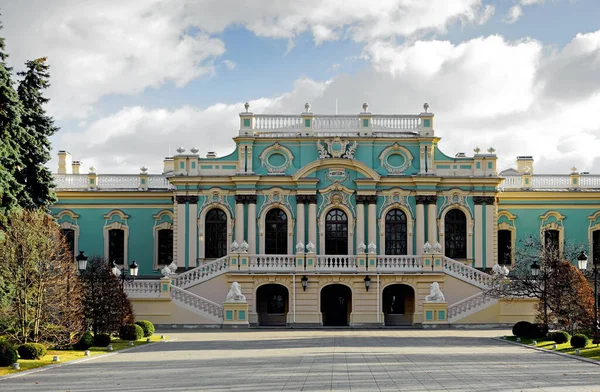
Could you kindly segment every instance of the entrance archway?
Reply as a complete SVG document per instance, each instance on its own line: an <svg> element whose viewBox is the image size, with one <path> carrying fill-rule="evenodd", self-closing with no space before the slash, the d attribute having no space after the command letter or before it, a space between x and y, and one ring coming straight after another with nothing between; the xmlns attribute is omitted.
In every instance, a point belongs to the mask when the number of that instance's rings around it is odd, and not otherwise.
<svg viewBox="0 0 600 392"><path fill-rule="evenodd" d="M383 290L382 301L385 325L412 325L415 308L415 293L413 288L404 284L395 284L388 286Z"/></svg>
<svg viewBox="0 0 600 392"><path fill-rule="evenodd" d="M257 288L257 305L258 323L262 326L285 326L287 323L287 314L289 310L289 295L288 290L285 286L278 284L267 284Z"/></svg>
<svg viewBox="0 0 600 392"><path fill-rule="evenodd" d="M320 300L321 298L321 311L324 326L348 326L350 317L349 317L352 310L352 292L349 287L341 284L332 284L324 287L321 291Z"/></svg>

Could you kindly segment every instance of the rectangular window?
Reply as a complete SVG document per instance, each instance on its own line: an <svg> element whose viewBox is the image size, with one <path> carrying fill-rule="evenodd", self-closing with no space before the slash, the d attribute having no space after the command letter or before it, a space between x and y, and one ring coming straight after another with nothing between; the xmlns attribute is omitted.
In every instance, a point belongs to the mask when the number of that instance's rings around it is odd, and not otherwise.
<svg viewBox="0 0 600 392"><path fill-rule="evenodd" d="M498 264L510 265L512 262L512 230L498 230Z"/></svg>
<svg viewBox="0 0 600 392"><path fill-rule="evenodd" d="M173 231L169 229L158 230L158 265L169 265L173 260Z"/></svg>
<svg viewBox="0 0 600 392"><path fill-rule="evenodd" d="M560 251L559 232L558 230L544 230L544 242L545 250L548 254L552 254L558 256Z"/></svg>
<svg viewBox="0 0 600 392"><path fill-rule="evenodd" d="M493 167L493 163L492 162L488 162L488 169L492 169Z"/></svg>
<svg viewBox="0 0 600 392"><path fill-rule="evenodd" d="M124 264L124 249L125 245L124 236L124 231L120 229L112 229L108 231L109 235L109 263L114 261L118 264Z"/></svg>
<svg viewBox="0 0 600 392"><path fill-rule="evenodd" d="M62 229L61 231L64 238L67 244L67 245L72 257L76 256L75 255L75 233L73 229Z"/></svg>

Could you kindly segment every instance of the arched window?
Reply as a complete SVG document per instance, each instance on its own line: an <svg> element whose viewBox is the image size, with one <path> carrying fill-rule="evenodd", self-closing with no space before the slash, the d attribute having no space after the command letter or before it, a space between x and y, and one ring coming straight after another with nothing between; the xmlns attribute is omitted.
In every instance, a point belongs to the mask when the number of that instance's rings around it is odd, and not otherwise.
<svg viewBox="0 0 600 392"><path fill-rule="evenodd" d="M72 229L61 229L61 232L66 242L68 248L71 253L71 256L74 257L75 255L75 231Z"/></svg>
<svg viewBox="0 0 600 392"><path fill-rule="evenodd" d="M265 254L288 254L287 245L287 216L285 212L278 208L273 208L267 212L265 222Z"/></svg>
<svg viewBox="0 0 600 392"><path fill-rule="evenodd" d="M169 229L158 230L158 256L157 263L160 265L169 265L173 260L173 230Z"/></svg>
<svg viewBox="0 0 600 392"><path fill-rule="evenodd" d="M385 221L385 255L407 255L407 220L406 215L401 209L393 209L386 214Z"/></svg>
<svg viewBox="0 0 600 392"><path fill-rule="evenodd" d="M124 264L125 262L124 258L125 250L125 234L124 230L120 229L110 229L108 232L109 240L108 247L109 255L108 255L110 264L113 260L118 264Z"/></svg>
<svg viewBox="0 0 600 392"><path fill-rule="evenodd" d="M219 258L225 256L227 253L227 216L221 209L215 208L211 209L206 215L205 222L206 239L205 252L205 258Z"/></svg>
<svg viewBox="0 0 600 392"><path fill-rule="evenodd" d="M344 211L337 209L332 209L327 213L325 221L325 254L330 255L343 255L348 253L348 218Z"/></svg>
<svg viewBox="0 0 600 392"><path fill-rule="evenodd" d="M466 216L460 209L452 209L446 214L444 226L445 244L445 255L450 258L455 259L466 259L467 254L466 221Z"/></svg>

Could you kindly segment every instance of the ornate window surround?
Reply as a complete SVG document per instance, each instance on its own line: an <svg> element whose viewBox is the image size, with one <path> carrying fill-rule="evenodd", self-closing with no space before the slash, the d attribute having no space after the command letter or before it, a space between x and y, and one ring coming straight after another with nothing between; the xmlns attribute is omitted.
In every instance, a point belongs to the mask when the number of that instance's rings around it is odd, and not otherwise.
<svg viewBox="0 0 600 392"><path fill-rule="evenodd" d="M286 147L282 145L277 142L263 150L259 157L261 162L262 166L266 168L269 174L285 174L286 170L292 165L294 157L293 153ZM279 166L272 166L269 162L269 158L273 153L277 153L283 155L286 159L283 165Z"/></svg>
<svg viewBox="0 0 600 392"><path fill-rule="evenodd" d="M129 229L127 220L130 216L118 209L114 209L104 216L105 220L105 224L103 229L104 245L104 257L108 259L109 255L109 231L115 229L124 231L124 263L129 263L128 252ZM107 260L111 263L113 261Z"/></svg>
<svg viewBox="0 0 600 392"><path fill-rule="evenodd" d="M339 209L345 212L348 218L348 248L347 255L354 255L354 232L356 220L355 214L353 212L349 207L344 204L340 203L333 203L328 205L322 210L318 220L319 234L319 246L320 244L319 253L321 255L325 255L325 246L326 242L325 235L325 219L328 212L333 209Z"/></svg>
<svg viewBox="0 0 600 392"><path fill-rule="evenodd" d="M589 221L588 234L588 248L589 260L593 262L594 258L593 249L593 232L600 230L600 209L594 213L588 216ZM588 263L589 265L594 263Z"/></svg>
<svg viewBox="0 0 600 392"><path fill-rule="evenodd" d="M59 224L61 229L66 229L74 231L74 252L73 257L76 257L79 251L79 242L80 230L78 224L78 219L80 215L76 214L70 210L63 210L56 214L55 217L58 224Z"/></svg>
<svg viewBox="0 0 600 392"><path fill-rule="evenodd" d="M550 210L540 216L541 221L540 230L540 238L543 247L545 243L544 238L544 234L546 230L557 230L559 234L559 251L562 253L564 249L564 228L563 221L566 217L557 211Z"/></svg>
<svg viewBox="0 0 600 392"><path fill-rule="evenodd" d="M393 189L382 192L381 196L384 197L384 203L381 207L379 213L378 226L380 239L379 242L379 255L385 255L385 242L386 238L385 233L385 218L388 212L393 209L400 209L405 213L407 220L407 255L413 255L413 245L414 223L415 221L411 206L408 202L409 191L398 188Z"/></svg>
<svg viewBox="0 0 600 392"><path fill-rule="evenodd" d="M205 236L204 238L206 216L209 211L214 208L220 209L226 214L227 218L227 231L228 243L232 243L233 234L233 230L234 220L231 212L226 206L221 203L216 202L212 202L207 204L205 203L199 213L199 216L197 221L198 227L198 257L200 262L204 261L206 252L205 245Z"/></svg>
<svg viewBox="0 0 600 392"><path fill-rule="evenodd" d="M154 248L153 257L153 269L157 270L163 267L158 265L159 231L162 230L173 230L173 226L174 216L173 212L169 210L160 210L157 214L153 215L155 222L153 229Z"/></svg>
<svg viewBox="0 0 600 392"><path fill-rule="evenodd" d="M440 241L439 241L442 248L442 254L445 254L445 238L444 234L445 228L445 219L446 215L450 210L454 209L458 209L462 211L465 215L466 219L466 226L467 234L466 232L467 244L467 259L472 261L473 257L473 234L474 220L470 210L462 204L455 203L457 204L448 204L442 211L441 209L440 217L438 220L438 229Z"/></svg>
<svg viewBox="0 0 600 392"><path fill-rule="evenodd" d="M516 233L515 219L518 217L507 210L500 210L498 213L498 225L497 230L507 230L511 231L511 265L515 265ZM506 221L500 222L502 217L506 217Z"/></svg>
<svg viewBox="0 0 600 392"><path fill-rule="evenodd" d="M264 254L265 250L265 222L267 213L271 210L277 208L282 210L286 214L287 218L287 254L294 254L294 246L293 241L294 229L294 225L295 221L292 214L291 210L286 206L280 203L273 203L262 209L261 213L258 218L257 223L259 231L259 248L257 253Z"/></svg>
<svg viewBox="0 0 600 392"><path fill-rule="evenodd" d="M379 156L380 162L382 167L386 169L389 175L399 175L403 174L406 170L412 166L413 161L414 157L406 147L402 146L396 142L392 145L383 150ZM396 167L391 165L388 161L388 158L392 155L401 155L404 159L404 163L400 166Z"/></svg>

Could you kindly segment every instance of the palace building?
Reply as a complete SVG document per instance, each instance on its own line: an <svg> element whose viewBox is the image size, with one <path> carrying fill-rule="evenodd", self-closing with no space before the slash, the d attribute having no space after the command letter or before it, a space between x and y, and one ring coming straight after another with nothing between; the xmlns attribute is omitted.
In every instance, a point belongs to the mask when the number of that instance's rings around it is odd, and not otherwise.
<svg viewBox="0 0 600 392"><path fill-rule="evenodd" d="M497 273L504 273L498 264L511 268L519 238L534 235L561 247L567 239L588 245L591 258L600 258L600 176L578 173L574 167L569 175L535 175L533 157L517 157L516 167L498 172L495 150L474 148L474 154L445 155L438 147L440 139L434 128L434 116L425 104L423 113L412 115L379 115L370 113L366 104L358 115L316 115L308 104L300 115L264 115L251 113L246 103L232 153L219 158L212 152L200 158L198 148L177 148L177 154L164 160L163 174L149 174L143 166L139 174L98 174L93 167L85 174L67 151L60 151L58 173L54 174L59 201L51 208L75 254L100 255L122 267L136 260L140 276L126 286L137 316L164 325L237 325L340 326L506 324L533 319L537 302L532 299L505 301L483 295Z"/></svg>

